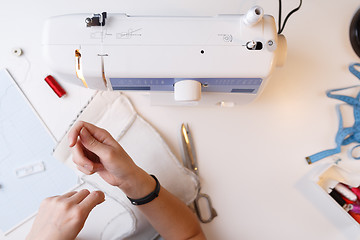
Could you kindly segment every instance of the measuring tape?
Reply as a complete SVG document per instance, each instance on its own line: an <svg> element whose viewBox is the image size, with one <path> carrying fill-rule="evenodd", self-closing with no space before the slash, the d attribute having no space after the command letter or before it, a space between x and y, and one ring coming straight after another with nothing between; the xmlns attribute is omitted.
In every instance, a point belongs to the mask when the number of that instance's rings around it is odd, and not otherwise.
<svg viewBox="0 0 360 240"><path fill-rule="evenodd" d="M341 104L336 106L336 110L339 120L339 125L337 133L335 138L336 148L332 149L325 150L310 156L306 157L306 161L311 164L324 158L335 154L341 152L341 146L349 144L355 142L360 142L360 90L356 98L344 95L334 94L334 92L345 90L353 88L360 87L360 85L350 86L350 87L329 90L325 93L328 97L342 101L349 105L353 106L354 117L355 121L353 126L345 128L343 126L343 120L340 108ZM360 72L355 69L355 66L360 66L360 63L354 63L349 66L349 71L356 76L360 81ZM353 147L351 151L352 151L357 147ZM353 158L356 159L360 159L360 158Z"/></svg>
<svg viewBox="0 0 360 240"><path fill-rule="evenodd" d="M353 74L358 78L360 79L360 72L355 69L355 66L360 66L360 63L354 63L349 66L349 71Z"/></svg>
<svg viewBox="0 0 360 240"><path fill-rule="evenodd" d="M356 156L354 155L354 151L360 147L360 145L357 145L353 147L349 150L348 155L350 159L359 160L360 160L360 156Z"/></svg>

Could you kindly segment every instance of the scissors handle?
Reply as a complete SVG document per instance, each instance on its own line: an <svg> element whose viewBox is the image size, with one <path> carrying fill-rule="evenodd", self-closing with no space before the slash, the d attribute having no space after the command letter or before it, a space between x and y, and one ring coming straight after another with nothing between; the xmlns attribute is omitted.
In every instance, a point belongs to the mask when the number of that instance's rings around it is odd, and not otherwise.
<svg viewBox="0 0 360 240"><path fill-rule="evenodd" d="M217 215L217 213L215 209L213 208L211 200L209 196L209 195L202 193L199 192L198 196L197 197L194 202L194 205L195 211L199 219L202 223L208 223L212 221Z"/></svg>

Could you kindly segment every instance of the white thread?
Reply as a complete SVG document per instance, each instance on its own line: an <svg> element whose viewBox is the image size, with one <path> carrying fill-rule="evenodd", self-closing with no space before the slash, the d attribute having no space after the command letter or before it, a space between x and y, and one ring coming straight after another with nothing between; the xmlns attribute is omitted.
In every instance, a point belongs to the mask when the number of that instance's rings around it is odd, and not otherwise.
<svg viewBox="0 0 360 240"><path fill-rule="evenodd" d="M357 196L349 189L344 185L342 183L338 183L335 187L334 189L337 191L346 198L352 201L356 201L357 200Z"/></svg>
<svg viewBox="0 0 360 240"><path fill-rule="evenodd" d="M26 60L27 66L27 67L25 75L23 80L19 82L18 81L18 85L22 85L27 81L29 73L31 69L31 63L28 58L24 55L24 53L22 49L18 47L14 47L12 50L12 55L16 57L20 57L24 58L25 62Z"/></svg>

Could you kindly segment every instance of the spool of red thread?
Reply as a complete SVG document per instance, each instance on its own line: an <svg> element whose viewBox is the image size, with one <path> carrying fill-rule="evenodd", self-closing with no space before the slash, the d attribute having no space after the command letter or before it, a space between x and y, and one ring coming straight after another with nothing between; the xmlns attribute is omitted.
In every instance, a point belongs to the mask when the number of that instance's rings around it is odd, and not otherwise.
<svg viewBox="0 0 360 240"><path fill-rule="evenodd" d="M359 224L360 222L360 215L356 213L350 211L349 213Z"/></svg>
<svg viewBox="0 0 360 240"><path fill-rule="evenodd" d="M57 95L60 98L66 94L66 92L55 79L55 78L50 75L49 75L45 77L45 80L47 83L53 90Z"/></svg>

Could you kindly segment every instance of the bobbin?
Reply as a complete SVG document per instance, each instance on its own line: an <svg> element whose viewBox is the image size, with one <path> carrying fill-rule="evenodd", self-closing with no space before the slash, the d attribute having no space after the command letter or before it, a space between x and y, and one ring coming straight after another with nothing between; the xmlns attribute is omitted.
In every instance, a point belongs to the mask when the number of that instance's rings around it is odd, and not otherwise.
<svg viewBox="0 0 360 240"><path fill-rule="evenodd" d="M12 54L15 56L20 56L24 53L23 52L21 48L13 48L12 50Z"/></svg>

